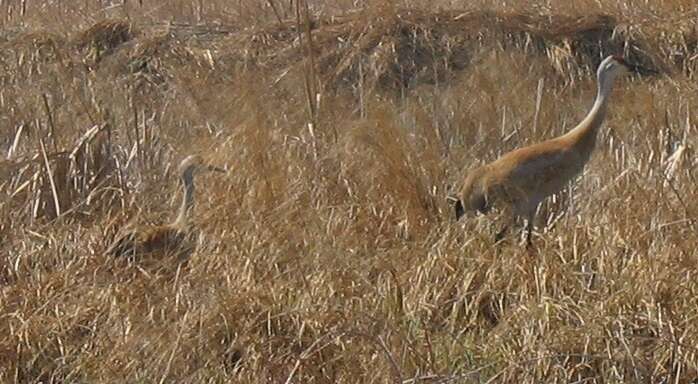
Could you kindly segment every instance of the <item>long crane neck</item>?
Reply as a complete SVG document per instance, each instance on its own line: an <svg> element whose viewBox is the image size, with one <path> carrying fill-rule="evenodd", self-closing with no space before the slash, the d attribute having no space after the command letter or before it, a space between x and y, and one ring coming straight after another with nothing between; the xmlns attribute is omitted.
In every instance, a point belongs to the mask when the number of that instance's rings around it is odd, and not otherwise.
<svg viewBox="0 0 698 384"><path fill-rule="evenodd" d="M606 114L607 107L609 96L611 92L614 80L614 76L610 75L605 72L598 72L598 87L596 99L591 109L583 120L573 129L563 136L572 141L575 145L579 145L590 150L594 147L596 135L599 128L602 124Z"/></svg>
<svg viewBox="0 0 698 384"><path fill-rule="evenodd" d="M194 195L195 189L193 181L193 172L184 172L181 177L183 192L183 197L176 220L173 222L173 226L179 228L183 228L187 226L190 213L194 205Z"/></svg>

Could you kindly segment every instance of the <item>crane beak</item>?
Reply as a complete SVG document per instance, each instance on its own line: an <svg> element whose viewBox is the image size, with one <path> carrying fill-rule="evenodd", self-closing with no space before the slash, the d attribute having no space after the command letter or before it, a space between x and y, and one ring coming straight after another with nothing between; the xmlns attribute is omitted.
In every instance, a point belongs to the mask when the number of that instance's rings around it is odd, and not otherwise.
<svg viewBox="0 0 698 384"><path fill-rule="evenodd" d="M210 171L222 173L226 173L226 170L222 168L210 165L207 165L206 169Z"/></svg>
<svg viewBox="0 0 698 384"><path fill-rule="evenodd" d="M635 73L641 75L655 75L659 74L659 71L655 69L642 66L625 61L623 64L627 69L630 72Z"/></svg>
<svg viewBox="0 0 698 384"><path fill-rule="evenodd" d="M454 196L450 195L445 198L452 204L453 204L456 220L457 222L465 213L465 211L462 203L460 199Z"/></svg>
<svg viewBox="0 0 698 384"><path fill-rule="evenodd" d="M465 214L465 210L463 205L461 201L457 200L454 204L454 210L456 221L459 221L461 217Z"/></svg>

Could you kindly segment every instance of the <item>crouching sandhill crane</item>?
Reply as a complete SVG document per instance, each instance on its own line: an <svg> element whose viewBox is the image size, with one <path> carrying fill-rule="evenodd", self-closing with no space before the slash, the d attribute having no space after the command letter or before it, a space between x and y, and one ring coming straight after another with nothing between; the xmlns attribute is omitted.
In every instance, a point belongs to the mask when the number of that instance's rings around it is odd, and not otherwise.
<svg viewBox="0 0 698 384"><path fill-rule="evenodd" d="M466 176L459 194L454 199L456 220L468 212L478 211L485 214L494 206L508 212L514 222L518 216L527 218L527 246L532 246L531 235L533 227L533 219L539 203L548 196L560 191L567 183L581 172L588 161L595 145L597 132L604 119L613 83L617 76L636 66L631 66L618 56L609 56L600 63L597 73L598 90L595 102L585 118L575 128L563 135L543 142L508 152L495 161L472 170ZM508 223L495 237L495 241L499 241L509 228Z"/></svg>
<svg viewBox="0 0 698 384"><path fill-rule="evenodd" d="M131 258L157 252L174 256L180 260L184 260L193 250L192 229L190 225L189 218L194 205L194 175L200 172L207 171L225 172L223 169L206 164L200 156L192 155L184 159L179 166L180 177L183 190L183 198L176 218L172 223L160 226L141 228L131 228L124 231L112 244L105 253L115 256L125 256Z"/></svg>

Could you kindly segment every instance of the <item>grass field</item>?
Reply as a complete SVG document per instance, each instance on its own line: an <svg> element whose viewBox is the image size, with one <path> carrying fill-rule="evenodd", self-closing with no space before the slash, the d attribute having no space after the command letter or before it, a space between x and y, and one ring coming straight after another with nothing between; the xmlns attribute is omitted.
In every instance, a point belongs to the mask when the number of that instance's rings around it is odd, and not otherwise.
<svg viewBox="0 0 698 384"><path fill-rule="evenodd" d="M203 383L688 383L698 379L698 196L696 148L698 144L698 13L692 0L546 1L460 1L378 1L198 0L86 2L0 0L0 381L28 383ZM619 54L658 73L633 74L617 82L595 153L581 178L542 205L536 220L535 254L527 253L517 235L493 246L497 215L457 221L446 197L457 189L467 170L515 148L559 135L582 119L595 97L595 67L607 54ZM157 266L113 260L103 251L125 223L167 223L180 201L176 164L192 153L230 171L198 177L195 219L199 233L197 247L185 267L165 259Z"/></svg>

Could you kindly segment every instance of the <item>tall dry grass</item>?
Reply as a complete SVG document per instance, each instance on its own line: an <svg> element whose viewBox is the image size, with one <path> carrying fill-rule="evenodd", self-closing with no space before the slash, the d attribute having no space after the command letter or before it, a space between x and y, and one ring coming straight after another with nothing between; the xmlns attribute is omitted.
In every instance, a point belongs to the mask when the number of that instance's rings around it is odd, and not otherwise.
<svg viewBox="0 0 698 384"><path fill-rule="evenodd" d="M266 2L178 1L70 4L66 2L1 2L0 117L0 379L5 382L280 382L284 383L657 382L687 383L698 378L696 187L696 21L689 1L636 1L534 2L525 10L516 2L434 2L431 10L417 2L334 1L300 3L275 0ZM585 113L595 93L594 68L604 55L618 52L661 73L629 76L617 84L597 149L582 178L542 206L535 236L536 256L524 252L515 236L496 248L492 246L493 218L481 217L455 224L447 198L467 169L517 147L558 135L573 126ZM193 152L230 169L229 175L199 178L195 220L202 234L187 268L160 270L113 261L101 253L114 233L127 222L154 223L170 219L178 202L176 163Z"/></svg>

